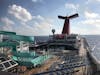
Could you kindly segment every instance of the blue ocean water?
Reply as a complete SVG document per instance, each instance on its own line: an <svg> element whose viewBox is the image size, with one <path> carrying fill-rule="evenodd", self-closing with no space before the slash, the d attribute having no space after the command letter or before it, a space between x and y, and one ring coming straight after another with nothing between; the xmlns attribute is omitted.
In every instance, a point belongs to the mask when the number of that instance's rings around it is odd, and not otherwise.
<svg viewBox="0 0 100 75"><path fill-rule="evenodd" d="M90 45L90 46L94 45L98 42L100 41L100 35L82 35L82 37L85 37ZM42 42L43 41L47 41L49 38L49 36L35 36L35 41L37 41L38 43L38 41Z"/></svg>

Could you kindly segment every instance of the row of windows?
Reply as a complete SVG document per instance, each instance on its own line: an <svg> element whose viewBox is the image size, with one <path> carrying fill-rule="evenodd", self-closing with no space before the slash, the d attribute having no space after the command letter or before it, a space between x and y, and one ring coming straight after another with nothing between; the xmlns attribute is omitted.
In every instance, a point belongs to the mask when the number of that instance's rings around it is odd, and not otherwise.
<svg viewBox="0 0 100 75"><path fill-rule="evenodd" d="M13 65L17 64L17 63L11 60L12 61L7 60L3 58L0 58L0 61L2 61L0 64L0 71L4 70L3 69L11 67L12 69Z"/></svg>

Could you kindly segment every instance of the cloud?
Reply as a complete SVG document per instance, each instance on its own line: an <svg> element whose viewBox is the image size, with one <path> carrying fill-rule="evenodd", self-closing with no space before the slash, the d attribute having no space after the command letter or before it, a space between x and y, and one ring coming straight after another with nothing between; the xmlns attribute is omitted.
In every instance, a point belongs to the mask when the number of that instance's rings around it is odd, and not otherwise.
<svg viewBox="0 0 100 75"><path fill-rule="evenodd" d="M16 24L13 22L13 21L6 17L2 17L4 18L1 18L1 22L3 23L2 27L4 31L5 30L12 31L13 30L12 25Z"/></svg>
<svg viewBox="0 0 100 75"><path fill-rule="evenodd" d="M52 24L53 23L52 19L46 18L40 15L36 15L38 16L33 16L33 20L32 18L31 23L28 23L20 22L20 26L17 27L13 30L15 31L19 34L24 35L34 35L32 36L37 35L35 36L40 35L47 35L51 34L51 28L53 27ZM44 18L45 18L45 19L44 20Z"/></svg>
<svg viewBox="0 0 100 75"><path fill-rule="evenodd" d="M37 2L42 2L44 0L32 0L32 2L36 3Z"/></svg>
<svg viewBox="0 0 100 75"><path fill-rule="evenodd" d="M24 22L28 22L26 21L32 20L32 15L31 15L29 11L28 13L28 10L22 7L15 4L11 5L13 6L9 6L8 13L12 15L18 19L19 20L23 21Z"/></svg>
<svg viewBox="0 0 100 75"><path fill-rule="evenodd" d="M86 2L100 2L100 0L89 0Z"/></svg>
<svg viewBox="0 0 100 75"><path fill-rule="evenodd" d="M85 11L84 14L87 19L96 18L100 15L99 14L91 12Z"/></svg>
<svg viewBox="0 0 100 75"><path fill-rule="evenodd" d="M71 33L78 34L83 34L81 35L90 34L89 30L85 28L81 28L83 29L76 27L72 27L71 31L72 29Z"/></svg>
<svg viewBox="0 0 100 75"><path fill-rule="evenodd" d="M91 3L92 1L92 3L96 2L100 2L100 0L87 0L86 3L87 4Z"/></svg>
<svg viewBox="0 0 100 75"><path fill-rule="evenodd" d="M45 20L44 17L40 16L42 15L36 15L38 16L33 16L33 19L40 20Z"/></svg>
<svg viewBox="0 0 100 75"><path fill-rule="evenodd" d="M31 22L33 23L26 22L28 23L22 21L18 21L18 22L19 25L15 27L15 26L17 23L15 24L13 21L6 17L0 19L0 20L3 24L2 29L8 31L13 31L17 33L18 34L23 35L27 35L31 36L34 35L32 36L37 35L35 36L40 35L47 35L51 34L51 28L53 28L52 24L53 22L53 20L48 18L46 18L40 15L37 15L36 17L35 15Z"/></svg>
<svg viewBox="0 0 100 75"><path fill-rule="evenodd" d="M41 16L42 17L36 16L35 15L36 18L34 19L38 19L38 20L34 22L34 26L33 27L35 32L34 35L47 35L51 34L51 29L53 28L52 24L53 26L53 20L48 18L43 17ZM45 18L45 19L44 20L44 18ZM41 21L38 21L39 20Z"/></svg>
<svg viewBox="0 0 100 75"><path fill-rule="evenodd" d="M76 5L71 3L66 3L65 6L65 8L70 9L77 10L79 6L77 3Z"/></svg>
<svg viewBox="0 0 100 75"><path fill-rule="evenodd" d="M96 25L100 26L100 19L90 19L88 20L83 21L80 23L87 25L92 25L96 26Z"/></svg>
<svg viewBox="0 0 100 75"><path fill-rule="evenodd" d="M99 30L100 32L100 19L87 19L82 21L81 21L77 23L78 27L73 28L73 30L75 33L86 34L100 34Z"/></svg>
<svg viewBox="0 0 100 75"><path fill-rule="evenodd" d="M26 23L21 23L20 26L19 26L15 28L14 29L15 32L20 35L21 35L34 36L34 34L35 32L33 27L29 25L26 25Z"/></svg>
<svg viewBox="0 0 100 75"><path fill-rule="evenodd" d="M6 17L2 18L1 17L1 21L6 25L10 25L14 24L14 22L8 18Z"/></svg>
<svg viewBox="0 0 100 75"><path fill-rule="evenodd" d="M99 2L100 2L100 0L95 0Z"/></svg>
<svg viewBox="0 0 100 75"><path fill-rule="evenodd" d="M100 14L96 13L85 11L84 13L86 20L80 22L84 25L90 25L96 27L97 26L98 28L98 25L100 29L100 20L99 15Z"/></svg>

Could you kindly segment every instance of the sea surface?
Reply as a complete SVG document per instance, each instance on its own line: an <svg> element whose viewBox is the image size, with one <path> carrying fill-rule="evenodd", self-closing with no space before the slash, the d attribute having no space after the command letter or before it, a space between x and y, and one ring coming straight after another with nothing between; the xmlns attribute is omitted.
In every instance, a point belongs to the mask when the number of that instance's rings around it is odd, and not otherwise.
<svg viewBox="0 0 100 75"><path fill-rule="evenodd" d="M100 41L100 35L82 35L80 36L85 37L91 46ZM38 42L39 40L41 42L49 40L49 36L35 36L35 40Z"/></svg>

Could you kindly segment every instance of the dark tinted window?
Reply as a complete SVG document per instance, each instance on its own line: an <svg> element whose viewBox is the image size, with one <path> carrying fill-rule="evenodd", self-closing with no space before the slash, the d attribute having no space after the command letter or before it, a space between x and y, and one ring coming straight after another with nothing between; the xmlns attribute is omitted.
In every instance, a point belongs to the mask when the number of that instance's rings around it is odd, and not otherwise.
<svg viewBox="0 0 100 75"><path fill-rule="evenodd" d="M3 67L0 67L0 71L3 70Z"/></svg>
<svg viewBox="0 0 100 75"><path fill-rule="evenodd" d="M3 68L3 65L1 63L0 66L0 72Z"/></svg>
<svg viewBox="0 0 100 75"><path fill-rule="evenodd" d="M17 64L13 61L10 61L10 62L12 65Z"/></svg>
<svg viewBox="0 0 100 75"><path fill-rule="evenodd" d="M11 65L7 62L5 63L4 64L6 68L10 66Z"/></svg>
<svg viewBox="0 0 100 75"><path fill-rule="evenodd" d="M0 67L3 67L2 63L1 65L0 63Z"/></svg>
<svg viewBox="0 0 100 75"><path fill-rule="evenodd" d="M0 58L0 62L6 61L6 59L4 58Z"/></svg>

